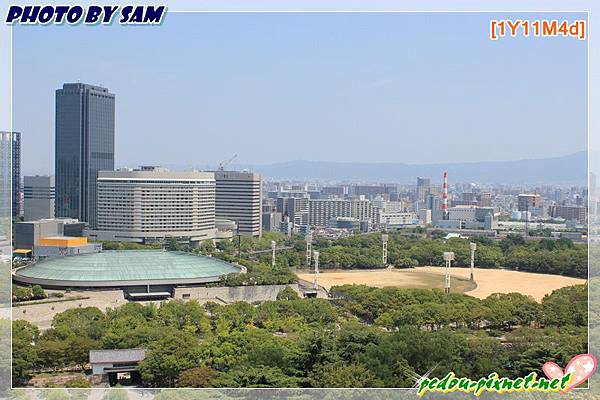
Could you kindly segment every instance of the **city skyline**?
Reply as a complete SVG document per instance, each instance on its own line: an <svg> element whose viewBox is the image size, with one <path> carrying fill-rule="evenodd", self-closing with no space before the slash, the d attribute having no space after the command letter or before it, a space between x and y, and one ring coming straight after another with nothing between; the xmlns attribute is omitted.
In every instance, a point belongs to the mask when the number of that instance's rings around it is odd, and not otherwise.
<svg viewBox="0 0 600 400"><path fill-rule="evenodd" d="M272 17L260 14L170 15L159 33L146 28L83 30L76 38L60 26L41 30L15 28L14 42L20 48L41 47L36 53L15 52L14 129L24 132L24 174L51 172L52 158L52 115L43 111L54 106L46 91L56 89L64 82L102 83L119 97L116 107L116 166L169 165L179 162L194 165L215 165L237 153L240 164L261 165L294 160L426 163L449 163L461 161L510 160L564 156L584 149L587 142L587 56L585 43L560 40L490 43L486 26L493 14L415 14L294 14ZM42 75L36 66L37 57L51 57L58 42L73 50L45 66ZM93 50L106 49L105 56L95 64L82 62ZM150 56L153 46L170 47L159 61ZM415 31L425 23L433 27L418 39L421 46L415 46ZM134 44L140 47L142 53L131 56L125 49ZM188 37L186 41L172 43L173 38ZM40 110L32 119L30 106Z"/></svg>

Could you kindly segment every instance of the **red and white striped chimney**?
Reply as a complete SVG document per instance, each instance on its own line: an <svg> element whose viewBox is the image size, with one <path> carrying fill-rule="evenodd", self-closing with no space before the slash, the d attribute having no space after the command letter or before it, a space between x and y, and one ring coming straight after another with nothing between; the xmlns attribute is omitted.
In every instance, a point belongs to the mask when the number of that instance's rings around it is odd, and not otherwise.
<svg viewBox="0 0 600 400"><path fill-rule="evenodd" d="M442 208L443 214L443 218L444 220L448 220L449 216L448 209L448 175L447 171L444 171L443 178L444 178L443 185L443 193L442 197L443 201Z"/></svg>

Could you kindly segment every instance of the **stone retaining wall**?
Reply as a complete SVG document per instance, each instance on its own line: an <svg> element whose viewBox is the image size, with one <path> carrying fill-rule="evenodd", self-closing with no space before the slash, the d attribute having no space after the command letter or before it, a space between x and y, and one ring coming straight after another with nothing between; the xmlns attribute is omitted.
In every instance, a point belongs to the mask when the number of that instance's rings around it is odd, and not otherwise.
<svg viewBox="0 0 600 400"><path fill-rule="evenodd" d="M276 300L277 295L288 286L298 293L302 298L302 294L297 284L291 284L289 285L272 285L250 286L224 287L180 287L174 289L174 299L193 300L203 303L211 301L219 303L231 303L240 301L249 302L254 302L271 301Z"/></svg>

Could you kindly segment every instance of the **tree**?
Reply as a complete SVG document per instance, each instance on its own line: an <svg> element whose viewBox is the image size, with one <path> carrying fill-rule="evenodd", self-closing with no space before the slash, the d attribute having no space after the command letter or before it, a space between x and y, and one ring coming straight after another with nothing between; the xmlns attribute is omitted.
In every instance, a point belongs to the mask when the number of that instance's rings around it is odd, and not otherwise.
<svg viewBox="0 0 600 400"><path fill-rule="evenodd" d="M206 333L209 329L209 320L202 306L195 300L185 302L181 300L174 300L167 302L163 302L157 312L157 320L161 325L171 327L195 334L201 334Z"/></svg>
<svg viewBox="0 0 600 400"><path fill-rule="evenodd" d="M381 339L381 331L364 325L354 321L342 324L336 337L336 350L340 357L344 362L351 363L355 361L359 356L365 352L367 347L372 344L377 344Z"/></svg>
<svg viewBox="0 0 600 400"><path fill-rule="evenodd" d="M503 251L505 252L509 251L512 247L517 246L522 246L526 244L525 240L522 235L516 234L509 234L503 239L502 240L500 245Z"/></svg>
<svg viewBox="0 0 600 400"><path fill-rule="evenodd" d="M535 321L539 321L540 317L540 306L533 298L517 293L513 293L503 294L497 293L489 296L483 301L483 305L488 308L488 313L485 318L497 327L505 326L510 327L517 325L528 325Z"/></svg>
<svg viewBox="0 0 600 400"><path fill-rule="evenodd" d="M144 359L140 362L139 369L143 380L149 385L155 387L174 387L177 380L181 372L197 366L199 360L198 339L193 335L184 331L177 331L170 328L163 330L162 336L157 340L150 343Z"/></svg>
<svg viewBox="0 0 600 400"><path fill-rule="evenodd" d="M25 301L30 300L34 297L33 296L31 289L32 288L19 286L13 284L12 287L12 300L15 302Z"/></svg>
<svg viewBox="0 0 600 400"><path fill-rule="evenodd" d="M39 329L35 326L25 321L15 319L12 323L13 330L12 337L12 369L13 385L18 386L23 384L28 376L30 371L39 363L38 353L34 344L37 340L39 335Z"/></svg>
<svg viewBox="0 0 600 400"><path fill-rule="evenodd" d="M68 337L83 337L98 340L102 337L105 329L105 316L102 311L95 307L85 307L83 308L72 308L55 315L52 322L52 331L48 334L55 334L58 338L65 339Z"/></svg>
<svg viewBox="0 0 600 400"><path fill-rule="evenodd" d="M211 255L215 253L216 249L213 240L205 240L201 242L200 247L199 249L202 254L207 255Z"/></svg>
<svg viewBox="0 0 600 400"><path fill-rule="evenodd" d="M359 364L328 363L317 368L310 374L309 381L313 387L328 388L359 388L380 387L384 386L383 382L375 376L372 372L368 370L366 366Z"/></svg>
<svg viewBox="0 0 600 400"><path fill-rule="evenodd" d="M89 351L101 348L100 342L86 337L73 337L68 339L65 354L65 359L67 364L80 366L83 370L89 359Z"/></svg>
<svg viewBox="0 0 600 400"><path fill-rule="evenodd" d="M289 376L278 368L274 367L266 367L245 366L234 368L228 371L219 373L217 378L213 380L214 387L267 388L280 388L299 387L298 378Z"/></svg>
<svg viewBox="0 0 600 400"><path fill-rule="evenodd" d="M587 285L580 285L570 286L555 290L549 295L544 296L542 302L543 324L554 326L566 326L570 325L577 326L586 326L588 318L587 311Z"/></svg>
<svg viewBox="0 0 600 400"><path fill-rule="evenodd" d="M554 346L550 346L543 344L537 344L523 353L516 364L518 373L521 376L525 376L531 372L535 372L539 375L543 375L542 367L545 362L552 361L556 362L560 365L564 365L565 359L565 354L559 349Z"/></svg>
<svg viewBox="0 0 600 400"><path fill-rule="evenodd" d="M169 238L166 245L166 250L171 251L182 251L183 249L182 245L174 238Z"/></svg>
<svg viewBox="0 0 600 400"><path fill-rule="evenodd" d="M36 344L36 349L40 365L44 367L56 370L65 366L68 364L67 353L69 344L63 340L47 340L39 340Z"/></svg>
<svg viewBox="0 0 600 400"><path fill-rule="evenodd" d="M34 285L32 288L32 293L34 298L37 299L42 299L47 297L46 293L45 292L42 287L38 285Z"/></svg>
<svg viewBox="0 0 600 400"><path fill-rule="evenodd" d="M235 330L244 330L253 322L256 315L256 310L254 306L245 302L236 302L231 304L223 306L216 306L211 309L213 327L217 334L222 334L234 331Z"/></svg>
<svg viewBox="0 0 600 400"><path fill-rule="evenodd" d="M201 366L182 371L177 380L177 387L200 388L204 388L211 387L211 382L216 376L216 372L212 369L205 366Z"/></svg>
<svg viewBox="0 0 600 400"><path fill-rule="evenodd" d="M412 258L408 258L407 257L403 258L400 258L393 261L392 260L393 265L397 268L413 268L418 266L419 265L418 261Z"/></svg>
<svg viewBox="0 0 600 400"><path fill-rule="evenodd" d="M286 287L286 288L282 290L282 291L278 293L276 298L278 301L285 300L296 300L300 299L300 297L297 292L292 289L291 287L287 286Z"/></svg>
<svg viewBox="0 0 600 400"><path fill-rule="evenodd" d="M440 239L446 236L447 234L447 233L441 230L433 230L431 233L431 238L434 239Z"/></svg>

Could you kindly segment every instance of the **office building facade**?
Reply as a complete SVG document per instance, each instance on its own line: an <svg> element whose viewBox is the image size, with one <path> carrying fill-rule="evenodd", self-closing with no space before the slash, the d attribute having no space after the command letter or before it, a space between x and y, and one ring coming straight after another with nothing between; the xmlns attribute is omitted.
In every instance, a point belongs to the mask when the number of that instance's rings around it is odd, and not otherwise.
<svg viewBox="0 0 600 400"><path fill-rule="evenodd" d="M315 227L324 227L329 225L330 220L342 217L350 217L355 218L360 221L366 221L373 222L374 216L374 209L370 201L362 199L357 200L337 199L309 199L309 225Z"/></svg>
<svg viewBox="0 0 600 400"><path fill-rule="evenodd" d="M517 207L518 211L530 211L531 209L540 207L541 203L541 196L538 194L518 194L518 200Z"/></svg>
<svg viewBox="0 0 600 400"><path fill-rule="evenodd" d="M96 179L99 171L114 170L115 110L115 95L102 87L79 83L65 83L62 88L56 91L55 147L56 216L75 218L88 222L91 229L96 227Z"/></svg>
<svg viewBox="0 0 600 400"><path fill-rule="evenodd" d="M22 209L21 172L21 132L12 132L12 147L11 151L12 163L12 213L13 217L20 216L22 213Z"/></svg>
<svg viewBox="0 0 600 400"><path fill-rule="evenodd" d="M21 132L13 132L1 131L0 135L2 158L2 167L5 168L4 171L10 171L10 174L3 175L3 192L6 191L6 199L10 199L10 204L4 204L0 206L5 210L12 209L7 213L11 213L13 217L20 216L22 213L21 166Z"/></svg>
<svg viewBox="0 0 600 400"><path fill-rule="evenodd" d="M64 218L62 219L44 219L33 221L19 222L15 224L15 236L14 247L18 249L33 249L33 247L40 244L41 238L48 237L83 237L85 228L85 223L72 219Z"/></svg>
<svg viewBox="0 0 600 400"><path fill-rule="evenodd" d="M215 214L217 218L223 218L235 221L238 225L239 233L243 235L258 236L262 235L261 211L262 209L262 190L263 182L262 177L259 173L232 171L217 171L214 173L216 184L216 191Z"/></svg>
<svg viewBox="0 0 600 400"><path fill-rule="evenodd" d="M378 216L378 223L380 226L388 228L399 227L407 225L418 224L418 217L415 213L411 212L391 211L382 211ZM429 211L428 209L423 211Z"/></svg>
<svg viewBox="0 0 600 400"><path fill-rule="evenodd" d="M309 213L309 200L308 196L303 197L277 197L276 211L284 216L288 216L294 225L301 226L308 225Z"/></svg>
<svg viewBox="0 0 600 400"><path fill-rule="evenodd" d="M13 200L12 193L13 193L11 185L12 179L11 172L12 174L12 146L13 136L11 132L6 132L2 131L0 134L0 191L0 216L3 218L10 218Z"/></svg>
<svg viewBox="0 0 600 400"><path fill-rule="evenodd" d="M587 207L583 206L571 206L554 204L549 207L549 215L554 218L562 218L568 221L576 221L581 224L587 223L588 214Z"/></svg>
<svg viewBox="0 0 600 400"><path fill-rule="evenodd" d="M31 221L45 219L54 218L55 204L55 185L53 176L39 176L24 176L24 221Z"/></svg>
<svg viewBox="0 0 600 400"><path fill-rule="evenodd" d="M416 199L417 201L421 202L425 201L425 199L430 190L431 182L429 178L419 177L417 177Z"/></svg>
<svg viewBox="0 0 600 400"><path fill-rule="evenodd" d="M96 229L90 230L89 237L95 240L108 240L129 241L146 243L173 239L197 243L203 240L215 238L215 181L213 172L174 172L152 167L143 167L137 170L99 171L97 185L98 200Z"/></svg>

